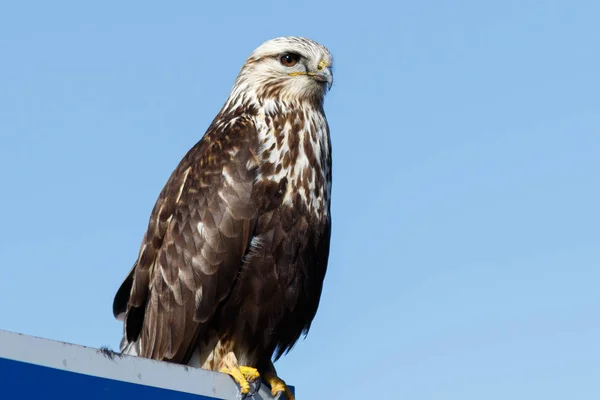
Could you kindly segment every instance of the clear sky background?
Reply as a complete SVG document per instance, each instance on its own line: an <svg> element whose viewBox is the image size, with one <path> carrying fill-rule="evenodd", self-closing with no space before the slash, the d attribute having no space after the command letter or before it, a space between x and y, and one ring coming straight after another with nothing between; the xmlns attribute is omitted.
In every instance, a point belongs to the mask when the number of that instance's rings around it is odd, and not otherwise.
<svg viewBox="0 0 600 400"><path fill-rule="evenodd" d="M0 328L90 346L118 346L122 329L111 313L113 295L134 262L156 196L183 155L200 138L223 103L245 58L263 41L281 35L304 35L325 44L335 57L335 83L325 102L334 148L333 229L332 250L321 306L308 337L276 364L282 377L297 386L298 399L362 399L366 398L475 400L516 399L600 399L600 184L600 1L541 1L537 0L385 2L297 1L290 2L118 1L56 1L1 2L0 20Z"/></svg>

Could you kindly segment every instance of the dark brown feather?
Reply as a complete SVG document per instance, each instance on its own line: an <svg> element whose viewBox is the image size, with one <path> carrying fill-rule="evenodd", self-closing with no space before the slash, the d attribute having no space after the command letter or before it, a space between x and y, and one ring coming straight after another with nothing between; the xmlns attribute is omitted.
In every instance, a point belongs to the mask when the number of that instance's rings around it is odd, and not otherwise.
<svg viewBox="0 0 600 400"><path fill-rule="evenodd" d="M114 310L122 312L124 294L130 286L126 324L127 340L131 342L141 337L140 355L144 357L181 362L188 352L201 324L209 320L222 301L227 298L242 265L241 261L249 243L256 213L251 197L255 166L252 166L250 149L255 147L256 134L252 122L243 117L229 116L236 120L228 126L227 135L215 129L209 131L186 155L173 173L159 196L150 218L148 229L137 264L115 298ZM223 171L229 176L230 182L226 182ZM201 289L201 301L196 298Z"/></svg>
<svg viewBox="0 0 600 400"><path fill-rule="evenodd" d="M254 106L238 107L238 104L255 104L261 108L265 100L277 98L286 82L276 80L257 87L255 103L231 99L213 121L203 138L185 155L162 190L153 209L135 266L117 292L113 305L115 315L125 314L125 341L137 344L139 356L186 364L198 346L202 346L207 367L216 368L223 357L231 351L240 360L263 371L272 369L271 358L278 358L293 347L303 333L307 333L317 311L328 261L331 229L330 207L331 160L329 132L322 108L322 87L302 102L272 102L259 113ZM256 63L250 60L243 68L238 81Z"/></svg>

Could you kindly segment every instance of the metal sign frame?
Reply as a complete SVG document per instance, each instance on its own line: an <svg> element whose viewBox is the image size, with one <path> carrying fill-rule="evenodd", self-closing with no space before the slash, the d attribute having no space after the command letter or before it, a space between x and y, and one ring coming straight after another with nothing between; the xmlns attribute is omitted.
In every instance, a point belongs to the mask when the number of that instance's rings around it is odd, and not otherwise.
<svg viewBox="0 0 600 400"><path fill-rule="evenodd" d="M73 400L77 399L98 400L102 399L121 400L141 399L148 400L239 400L239 390L233 380L226 374L164 362L114 353L103 350L0 330L0 385L2 389L0 396L1 400L24 399L50 399ZM245 399L266 400L274 399L267 384L263 383L255 395Z"/></svg>

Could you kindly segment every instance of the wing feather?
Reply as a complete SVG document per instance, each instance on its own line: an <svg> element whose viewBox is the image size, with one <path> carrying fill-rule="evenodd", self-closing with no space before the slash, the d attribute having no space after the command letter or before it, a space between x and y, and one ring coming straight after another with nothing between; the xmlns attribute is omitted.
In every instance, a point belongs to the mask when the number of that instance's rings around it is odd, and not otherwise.
<svg viewBox="0 0 600 400"><path fill-rule="evenodd" d="M253 162L253 150L257 136L253 123L241 116L228 124L213 123L201 141L186 154L161 192L152 213L136 265L118 292L122 295L113 305L115 312L128 308L125 327L128 341L141 340L140 356L183 363L193 349L197 335L231 291L242 265L243 257L249 246L256 221L257 207L252 198L252 191L257 164ZM130 289L126 307L121 303L128 286ZM227 126L227 132L215 130L215 126Z"/></svg>

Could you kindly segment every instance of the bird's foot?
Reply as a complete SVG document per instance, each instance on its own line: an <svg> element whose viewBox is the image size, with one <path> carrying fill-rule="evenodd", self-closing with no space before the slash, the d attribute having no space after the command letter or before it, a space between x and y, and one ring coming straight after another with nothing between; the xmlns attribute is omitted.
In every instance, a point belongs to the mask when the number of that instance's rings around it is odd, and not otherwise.
<svg viewBox="0 0 600 400"><path fill-rule="evenodd" d="M276 399L295 400L295 396L284 381L277 376L276 374L272 373L267 373L264 375L264 379L271 388L271 393Z"/></svg>
<svg viewBox="0 0 600 400"><path fill-rule="evenodd" d="M231 376L236 382L239 385L241 397L244 398L247 396L252 396L257 393L260 388L260 375L256 368L245 366L235 366L231 368L222 368L219 372L225 373ZM251 393L251 388L253 389Z"/></svg>
<svg viewBox="0 0 600 400"><path fill-rule="evenodd" d="M239 370L248 381L253 381L261 377L257 369L252 367L244 366L239 366Z"/></svg>

